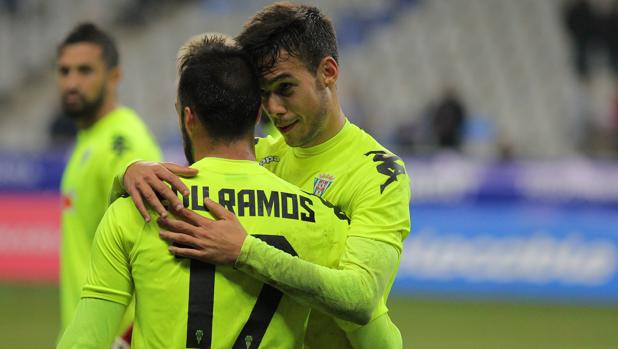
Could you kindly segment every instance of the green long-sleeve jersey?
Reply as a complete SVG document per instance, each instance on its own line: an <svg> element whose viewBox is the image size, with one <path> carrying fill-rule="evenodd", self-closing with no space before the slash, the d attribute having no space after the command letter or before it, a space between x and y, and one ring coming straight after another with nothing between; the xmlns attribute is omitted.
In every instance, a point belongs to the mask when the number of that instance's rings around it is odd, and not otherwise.
<svg viewBox="0 0 618 349"><path fill-rule="evenodd" d="M159 228L155 221L146 223L128 198L115 200L107 211L98 229L94 240L91 267L82 295L83 299L99 299L126 305L135 294L135 320L132 344L134 348L302 348L310 307L284 295L276 289L229 266L216 266L173 256L167 250L168 244L159 237ZM326 267L335 267L343 251L348 227L348 218L317 197L304 192L251 161L205 158L191 166L199 170L198 177L183 180L190 189L192 195L184 201L185 206L205 216L212 217L203 207L203 197L207 196L235 213L246 230L254 237L292 256ZM84 343L88 338L65 338L62 343ZM70 332L77 336L90 331L77 331L72 327L85 325L72 323ZM105 319L99 319L89 327L104 327Z"/></svg>
<svg viewBox="0 0 618 349"><path fill-rule="evenodd" d="M365 238L364 242L348 244L339 269L352 269L366 275L372 275L372 284L383 283L365 291L378 290L379 298L370 323L362 327L340 321L336 326L333 318L317 311L311 313L307 330L306 343L308 348L350 348L353 342L358 347L358 341L366 342L367 337L375 338L378 343L385 343L379 338L400 337L399 330L389 321L383 320L387 315L386 301L396 274L403 242L410 230L410 182L402 160L378 143L375 139L347 120L344 126L336 136L317 146L306 148L288 146L282 137L260 139L256 145L257 160L265 167L280 177L308 191L324 198L342 210L351 220L348 236L354 238ZM316 277L314 282L333 283L332 291L337 292L347 305L354 304L353 297L363 296L362 292L345 292L346 287L363 286L358 282L361 278L348 279L339 277L324 270L320 278ZM274 274L260 263L260 250L255 250L253 258L243 259L255 276L260 275L273 282L285 281L289 285L297 284L296 290L305 287L296 280L294 275ZM361 343L366 347L372 347L372 343ZM376 255L375 251L383 252L382 257ZM385 245L390 245L394 251L390 251ZM398 340L386 340L392 343ZM389 262L394 257L395 263ZM367 336L364 331L372 333ZM316 301L324 302L316 297Z"/></svg>
<svg viewBox="0 0 618 349"><path fill-rule="evenodd" d="M245 239L236 267L251 276L278 287L288 294L323 312L312 312L309 321L305 344L309 348L401 348L401 335L389 318L386 303L398 267L404 239L410 232L410 181L403 161L358 127L347 121L342 130L334 137L322 144L309 148L288 147L282 137L257 139L256 155L260 164L280 177L299 186L304 190L326 199L345 212L351 220L348 242L337 268L329 269L298 259L294 259L252 238ZM334 318L358 321L368 309L371 320L367 325L360 326ZM124 191L121 187L123 170L118 173L112 200Z"/></svg>

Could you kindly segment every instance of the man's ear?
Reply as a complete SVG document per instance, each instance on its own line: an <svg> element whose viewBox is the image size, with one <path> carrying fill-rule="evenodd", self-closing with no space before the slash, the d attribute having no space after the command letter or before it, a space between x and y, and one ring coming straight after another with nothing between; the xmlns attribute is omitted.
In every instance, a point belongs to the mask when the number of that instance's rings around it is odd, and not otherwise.
<svg viewBox="0 0 618 349"><path fill-rule="evenodd" d="M333 86L336 82L338 78L339 74L339 69L337 61L331 56L325 56L321 61L318 67L318 72L317 70L318 77L322 82L325 86L329 87Z"/></svg>
<svg viewBox="0 0 618 349"><path fill-rule="evenodd" d="M109 74L108 79L109 81L112 85L117 86L122 78L123 74L123 73L120 67L118 66L117 66L110 69L109 70Z"/></svg>
<svg viewBox="0 0 618 349"><path fill-rule="evenodd" d="M198 122L197 117L193 112L190 107L186 106L185 106L183 110L184 114L184 118L183 123L184 121L184 126L187 131L192 133L196 125L196 122Z"/></svg>

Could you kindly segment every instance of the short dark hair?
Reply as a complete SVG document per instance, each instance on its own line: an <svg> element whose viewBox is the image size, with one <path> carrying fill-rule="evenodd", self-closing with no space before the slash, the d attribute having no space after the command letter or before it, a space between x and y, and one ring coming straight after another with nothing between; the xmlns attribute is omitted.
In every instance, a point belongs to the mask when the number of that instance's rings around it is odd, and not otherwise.
<svg viewBox="0 0 618 349"><path fill-rule="evenodd" d="M99 28L94 24L89 22L85 22L79 24L71 30L67 36L58 47L57 54L59 56L64 48L69 45L80 43L91 43L99 46L102 50L102 58L108 68L118 67L119 61L119 55L117 47L113 38Z"/></svg>
<svg viewBox="0 0 618 349"><path fill-rule="evenodd" d="M178 63L179 70L178 97L181 108L188 106L195 112L211 138L220 141L227 141L239 139L249 134L252 136L260 106L260 93L257 74L249 58L241 48L226 41L225 37L220 35L211 35L191 43L184 47Z"/></svg>
<svg viewBox="0 0 618 349"><path fill-rule="evenodd" d="M308 70L315 74L322 59L327 56L331 56L338 62L338 53L336 35L331 20L321 13L317 7L293 4L285 2L281 2L267 6L255 14L245 25L241 33L236 37L237 41L250 56L261 75L272 71L282 50L287 51L290 55L298 58L304 63Z"/></svg>

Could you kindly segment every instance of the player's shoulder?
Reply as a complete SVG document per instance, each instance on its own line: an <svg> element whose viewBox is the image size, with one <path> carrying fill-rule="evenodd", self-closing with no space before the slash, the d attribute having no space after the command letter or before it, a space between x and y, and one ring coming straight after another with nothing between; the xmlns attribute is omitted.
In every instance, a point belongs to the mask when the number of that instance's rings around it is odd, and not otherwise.
<svg viewBox="0 0 618 349"><path fill-rule="evenodd" d="M145 124L140 118L135 111L127 107L119 107L108 116L110 119L106 121L97 142L101 152L101 155L106 154L116 157L122 156L131 152L138 152L140 156L154 160L160 157L160 152L154 138Z"/></svg>
<svg viewBox="0 0 618 349"><path fill-rule="evenodd" d="M144 221L142 217L131 199L127 194L115 200L107 209L106 215L110 215L109 219L113 220L115 225L134 226L139 226L143 225ZM150 214L157 214L154 211Z"/></svg>
<svg viewBox="0 0 618 349"><path fill-rule="evenodd" d="M350 178L356 185L357 189L364 192L369 190L377 193L382 194L390 187L409 186L409 177L407 172L406 165L402 158L390 150L379 142L372 136L354 124L351 124L350 136L347 138L350 140L346 151L346 164L351 170L352 174Z"/></svg>
<svg viewBox="0 0 618 349"><path fill-rule="evenodd" d="M350 160L354 161L363 168L371 172L372 168L374 171L378 166L384 168L393 170L401 173L405 173L405 163L403 159L395 153L383 145L372 136L356 125L351 124L352 134L350 147L348 148L350 152Z"/></svg>
<svg viewBox="0 0 618 349"><path fill-rule="evenodd" d="M284 138L282 136L274 137L270 135L266 137L255 137L255 146L256 158L260 165L265 165L272 162L279 162L281 157L289 148L285 142Z"/></svg>

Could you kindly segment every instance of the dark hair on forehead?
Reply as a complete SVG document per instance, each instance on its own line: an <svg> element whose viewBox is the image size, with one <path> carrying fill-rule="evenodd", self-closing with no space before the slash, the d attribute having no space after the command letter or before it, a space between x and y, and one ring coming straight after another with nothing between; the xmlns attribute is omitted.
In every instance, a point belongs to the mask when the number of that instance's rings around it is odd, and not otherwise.
<svg viewBox="0 0 618 349"><path fill-rule="evenodd" d="M211 137L217 140L234 140L253 133L260 106L260 93L257 75L247 55L239 46L231 44L223 35L209 35L183 47L183 51L178 60L179 79L178 90L178 99L182 108L188 106L196 114Z"/></svg>
<svg viewBox="0 0 618 349"><path fill-rule="evenodd" d="M280 2L268 6L256 13L245 25L241 33L235 39L250 56L255 64L260 74L266 74L273 69L282 51L286 51L289 55L297 58L303 62L309 71L316 72L320 62L324 57L331 56L338 62L338 56L336 36L331 20L321 13L319 9L312 6L292 4L285 2Z"/></svg>
<svg viewBox="0 0 618 349"><path fill-rule="evenodd" d="M88 22L78 24L71 31L58 47L57 54L59 57L64 48L69 45L81 43L90 43L101 47L103 60L109 69L118 66L119 62L119 55L117 47L113 38L99 28L95 24Z"/></svg>

